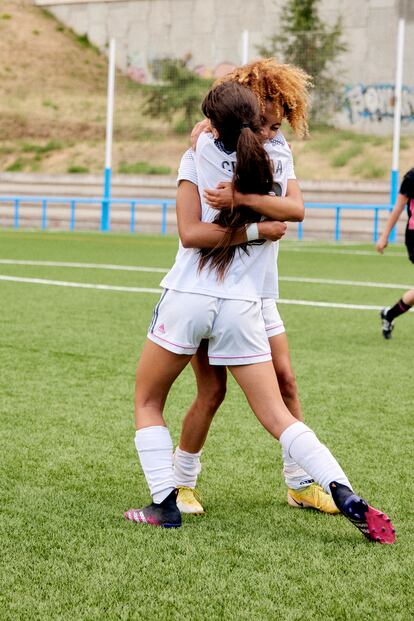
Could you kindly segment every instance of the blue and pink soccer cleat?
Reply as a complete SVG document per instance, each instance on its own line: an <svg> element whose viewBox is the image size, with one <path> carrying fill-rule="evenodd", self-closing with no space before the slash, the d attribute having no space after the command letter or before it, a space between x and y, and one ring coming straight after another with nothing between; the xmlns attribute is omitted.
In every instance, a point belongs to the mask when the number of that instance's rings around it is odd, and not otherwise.
<svg viewBox="0 0 414 621"><path fill-rule="evenodd" d="M392 544L396 541L395 529L389 517L382 512L372 507L363 499L346 486L337 482L331 482L330 488L334 502L343 515L355 526L370 540L382 544Z"/></svg>
<svg viewBox="0 0 414 621"><path fill-rule="evenodd" d="M177 489L175 489L159 504L153 503L141 509L131 509L125 512L124 515L125 519L129 521L167 528L176 528L181 526L181 514L176 503Z"/></svg>

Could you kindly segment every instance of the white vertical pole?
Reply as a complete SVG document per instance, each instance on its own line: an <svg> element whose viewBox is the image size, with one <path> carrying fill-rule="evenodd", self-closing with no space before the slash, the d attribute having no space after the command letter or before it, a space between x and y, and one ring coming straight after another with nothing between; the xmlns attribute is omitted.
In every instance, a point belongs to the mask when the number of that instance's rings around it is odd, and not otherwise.
<svg viewBox="0 0 414 621"><path fill-rule="evenodd" d="M248 30L244 30L242 34L242 47L241 64L243 65L247 63L248 62L249 54L249 32Z"/></svg>
<svg viewBox="0 0 414 621"><path fill-rule="evenodd" d="M403 61L404 53L405 19L401 16L398 23L397 43L396 66L395 88L394 99L394 112L393 135L393 146L392 167L391 202L394 203L397 195L399 161L400 139L401 122L402 92Z"/></svg>
<svg viewBox="0 0 414 621"><path fill-rule="evenodd" d="M109 54L108 73L107 96L106 140L105 153L104 191L104 199L102 203L101 226L101 231L107 231L110 227L110 207L111 185L111 177L112 173L111 169L112 155L113 116L114 102L115 72L115 59L116 47L115 38L110 39Z"/></svg>
<svg viewBox="0 0 414 621"><path fill-rule="evenodd" d="M109 54L108 78L107 95L107 109L106 132L105 168L111 168L112 141L113 127L114 90L115 82L115 61L116 43L114 38L110 39Z"/></svg>
<svg viewBox="0 0 414 621"><path fill-rule="evenodd" d="M402 97L402 83L403 69L404 49L405 21L404 17L400 17L398 22L397 41L396 66L395 88L394 97L394 112L393 135L393 148L390 191L390 202L391 208L395 203L397 198L399 183L399 159L400 141L401 119ZM390 242L396 242L396 227L394 227L390 233L389 238Z"/></svg>

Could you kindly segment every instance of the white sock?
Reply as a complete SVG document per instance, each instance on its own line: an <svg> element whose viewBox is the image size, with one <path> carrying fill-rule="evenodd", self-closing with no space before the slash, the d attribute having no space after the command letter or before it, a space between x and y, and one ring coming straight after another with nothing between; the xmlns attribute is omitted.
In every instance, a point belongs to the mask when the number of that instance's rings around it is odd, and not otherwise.
<svg viewBox="0 0 414 621"><path fill-rule="evenodd" d="M183 486L192 488L196 488L197 479L201 469L200 455L202 451L195 453L191 453L184 451L177 447L174 454L174 466L175 482L176 486Z"/></svg>
<svg viewBox="0 0 414 621"><path fill-rule="evenodd" d="M153 501L154 502L160 504L175 488L173 464L173 444L168 428L161 426L151 426L136 431L135 439L135 443L142 469L144 473Z"/></svg>
<svg viewBox="0 0 414 621"><path fill-rule="evenodd" d="M311 429L301 422L296 422L288 427L280 436L280 443L289 456L323 487L327 493L330 493L329 485L332 481L336 481L347 486L352 489L351 485L342 469L327 447L322 444Z"/></svg>
<svg viewBox="0 0 414 621"><path fill-rule="evenodd" d="M314 483L314 479L307 474L296 462L295 460L291 458L288 452L282 446L283 471L284 479L287 486L289 488L297 490L302 489Z"/></svg>

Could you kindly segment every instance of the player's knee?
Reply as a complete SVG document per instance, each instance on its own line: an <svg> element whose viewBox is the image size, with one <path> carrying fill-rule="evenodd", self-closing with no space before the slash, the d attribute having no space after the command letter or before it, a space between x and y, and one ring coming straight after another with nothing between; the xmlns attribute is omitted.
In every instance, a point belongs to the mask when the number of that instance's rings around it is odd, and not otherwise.
<svg viewBox="0 0 414 621"><path fill-rule="evenodd" d="M282 372L278 377L279 385L281 393L283 398L291 399L296 398L298 393L296 379L292 372Z"/></svg>
<svg viewBox="0 0 414 621"><path fill-rule="evenodd" d="M135 405L136 409L140 410L145 409L162 410L165 402L165 398L164 395L151 391L137 390L135 394Z"/></svg>
<svg viewBox="0 0 414 621"><path fill-rule="evenodd" d="M226 384L219 382L208 385L208 390L202 392L204 393L198 395L198 399L203 408L210 416L214 416L214 415L224 400L226 393Z"/></svg>

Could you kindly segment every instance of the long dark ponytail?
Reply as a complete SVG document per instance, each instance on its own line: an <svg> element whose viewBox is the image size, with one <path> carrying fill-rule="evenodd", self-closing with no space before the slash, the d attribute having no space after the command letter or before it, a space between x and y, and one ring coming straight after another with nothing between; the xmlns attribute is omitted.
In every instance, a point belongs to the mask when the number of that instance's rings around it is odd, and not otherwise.
<svg viewBox="0 0 414 621"><path fill-rule="evenodd" d="M247 88L235 82L226 82L218 85L209 91L202 104L202 111L219 134L219 141L224 149L228 152L236 151L237 161L232 181L233 189L241 193L267 194L272 190L273 178L271 162L260 139L261 121L259 104L255 95ZM243 251L249 254L249 246L262 242L247 242L237 246L231 244L237 229L250 223L259 221L260 215L249 208L241 206L234 210L221 210L213 222L228 228L222 247L200 250L199 271L207 266L216 270L219 280L223 279L237 251Z"/></svg>

